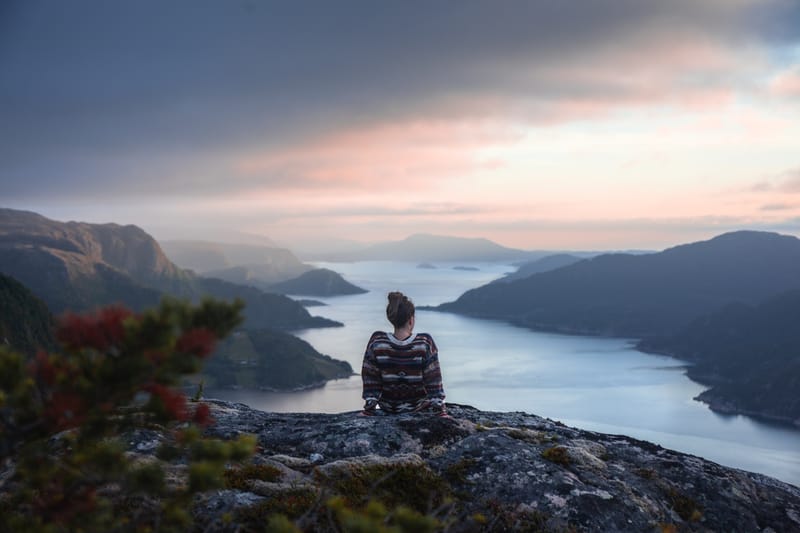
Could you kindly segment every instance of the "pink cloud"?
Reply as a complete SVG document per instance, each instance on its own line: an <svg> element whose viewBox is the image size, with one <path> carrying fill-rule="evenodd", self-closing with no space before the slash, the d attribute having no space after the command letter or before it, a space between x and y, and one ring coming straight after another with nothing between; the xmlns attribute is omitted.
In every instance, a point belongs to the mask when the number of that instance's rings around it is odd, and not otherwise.
<svg viewBox="0 0 800 533"><path fill-rule="evenodd" d="M380 124L338 132L312 140L287 150L246 156L234 164L236 175L246 178L257 188L262 184L273 189L277 186L286 189L355 189L377 192L410 186L423 188L440 180L467 174L478 169L495 168L503 163L495 158L482 158L478 151L494 144L512 142L518 137L512 128L488 122L415 120L403 122Z"/></svg>
<svg viewBox="0 0 800 533"><path fill-rule="evenodd" d="M779 188L784 192L789 193L800 193L800 168L783 173L782 178L783 180Z"/></svg>
<svg viewBox="0 0 800 533"><path fill-rule="evenodd" d="M759 208L763 211L771 212L778 211L782 211L793 210L798 208L798 204L776 203L769 204L765 204Z"/></svg>
<svg viewBox="0 0 800 533"><path fill-rule="evenodd" d="M800 97L800 67L795 67L781 73L772 79L768 87L770 93L776 96L794 98Z"/></svg>
<svg viewBox="0 0 800 533"><path fill-rule="evenodd" d="M756 183L747 189L747 192L766 193L800 194L800 168L785 171L781 173L769 180L764 180Z"/></svg>

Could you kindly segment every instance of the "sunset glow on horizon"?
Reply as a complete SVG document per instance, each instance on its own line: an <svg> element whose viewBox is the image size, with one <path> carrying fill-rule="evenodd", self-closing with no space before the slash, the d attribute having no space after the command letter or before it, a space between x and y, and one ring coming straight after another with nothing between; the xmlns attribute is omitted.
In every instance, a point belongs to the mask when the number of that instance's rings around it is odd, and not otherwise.
<svg viewBox="0 0 800 533"><path fill-rule="evenodd" d="M651 3L610 0L591 4L536 2L498 6L492 3L431 4L351 2L297 6L268 3L135 3L131 4L20 2L1 9L0 156L3 206L36 211L56 219L138 224L159 238L201 238L213 229L263 235L288 246L347 240L366 242L397 240L416 233L488 238L503 245L527 249L658 249L741 228L800 234L800 5L788 0L759 0Z"/></svg>

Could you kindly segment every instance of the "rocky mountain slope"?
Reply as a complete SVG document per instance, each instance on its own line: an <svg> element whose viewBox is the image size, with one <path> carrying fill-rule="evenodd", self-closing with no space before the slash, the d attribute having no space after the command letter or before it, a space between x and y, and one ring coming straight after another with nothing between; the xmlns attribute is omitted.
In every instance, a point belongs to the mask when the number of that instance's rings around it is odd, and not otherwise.
<svg viewBox="0 0 800 533"><path fill-rule="evenodd" d="M140 229L132 226L104 225L53 221L35 213L8 209L0 209L0 271L17 279L44 301L55 314L68 309L78 310L119 302L138 308L155 305L160 300L160 291L153 286L179 279L184 275L164 257L157 245Z"/></svg>
<svg viewBox="0 0 800 533"><path fill-rule="evenodd" d="M800 530L800 489L771 478L730 468L627 437L579 430L531 414L484 412L464 406L450 406L451 419L416 415L362 417L358 413L326 414L293 414L260 412L239 404L210 401L216 422L207 433L228 439L247 432L258 437L257 467L240 471L226 490L209 493L197 501L193 510L200 529L219 531L260 530L273 512L285 513L303 530L321 530L332 525L323 503L337 493L357 507L373 497L389 506L404 505L439 518L449 531L613 531L618 532L669 531L784 532ZM131 453L152 457L162 437L156 430L131 437Z"/></svg>
<svg viewBox="0 0 800 533"><path fill-rule="evenodd" d="M285 296L267 293L258 289L211 278L205 278L177 267L167 258L156 241L148 234L136 226L54 221L35 213L9 209L0 209L0 271L17 279L46 303L53 313L57 314L69 309L79 311L115 303L122 303L137 310L156 305L164 294L197 301L205 296L228 300L241 297L246 303L245 318L247 327L268 327L282 329L335 326L339 323L319 317L312 317L305 308Z"/></svg>

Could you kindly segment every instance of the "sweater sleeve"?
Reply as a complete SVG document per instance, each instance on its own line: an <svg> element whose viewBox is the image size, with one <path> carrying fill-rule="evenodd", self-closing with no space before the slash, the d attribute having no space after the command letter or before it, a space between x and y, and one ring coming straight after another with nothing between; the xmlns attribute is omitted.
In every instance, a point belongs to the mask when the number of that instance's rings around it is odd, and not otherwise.
<svg viewBox="0 0 800 533"><path fill-rule="evenodd" d="M376 361L375 355L372 348L375 335L373 334L368 343L365 352L361 371L363 388L362 397L367 404L375 405L381 396L382 390L382 382L381 373Z"/></svg>
<svg viewBox="0 0 800 533"><path fill-rule="evenodd" d="M438 349L432 337L429 337L429 353L423 371L423 380L428 400L433 404L437 406L443 406L445 395L443 388L441 372L438 357Z"/></svg>

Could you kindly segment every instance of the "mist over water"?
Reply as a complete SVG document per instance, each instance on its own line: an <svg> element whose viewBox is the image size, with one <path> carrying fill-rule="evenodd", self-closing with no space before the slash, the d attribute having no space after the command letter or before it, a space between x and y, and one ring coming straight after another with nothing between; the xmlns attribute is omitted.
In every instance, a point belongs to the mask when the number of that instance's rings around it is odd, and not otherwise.
<svg viewBox="0 0 800 533"><path fill-rule="evenodd" d="M533 332L496 321L474 319L447 313L417 310L416 331L432 334L439 348L445 391L449 402L467 404L484 410L529 412L584 429L632 436L734 467L764 473L800 486L800 430L769 424L741 416L725 416L714 413L705 405L692 399L705 389L685 376L681 360L641 353L633 349L633 339L582 337ZM452 267L465 265L438 263L436 269L418 269L415 263L378 262L318 263L342 274L349 281L370 291L361 295L321 298L328 306L311 308L310 312L345 323L345 327L305 330L296 333L322 353L348 361L358 373L366 343L372 331L392 328L385 317L386 295L391 290L402 290L420 307L454 300L465 291L488 282L514 269L511 265L473 264L479 271L457 270ZM361 409L361 383L359 375L349 379L332 381L321 388L301 392L277 393L250 391L209 391L208 395L240 402L265 410L283 412L332 412L353 411Z"/></svg>

